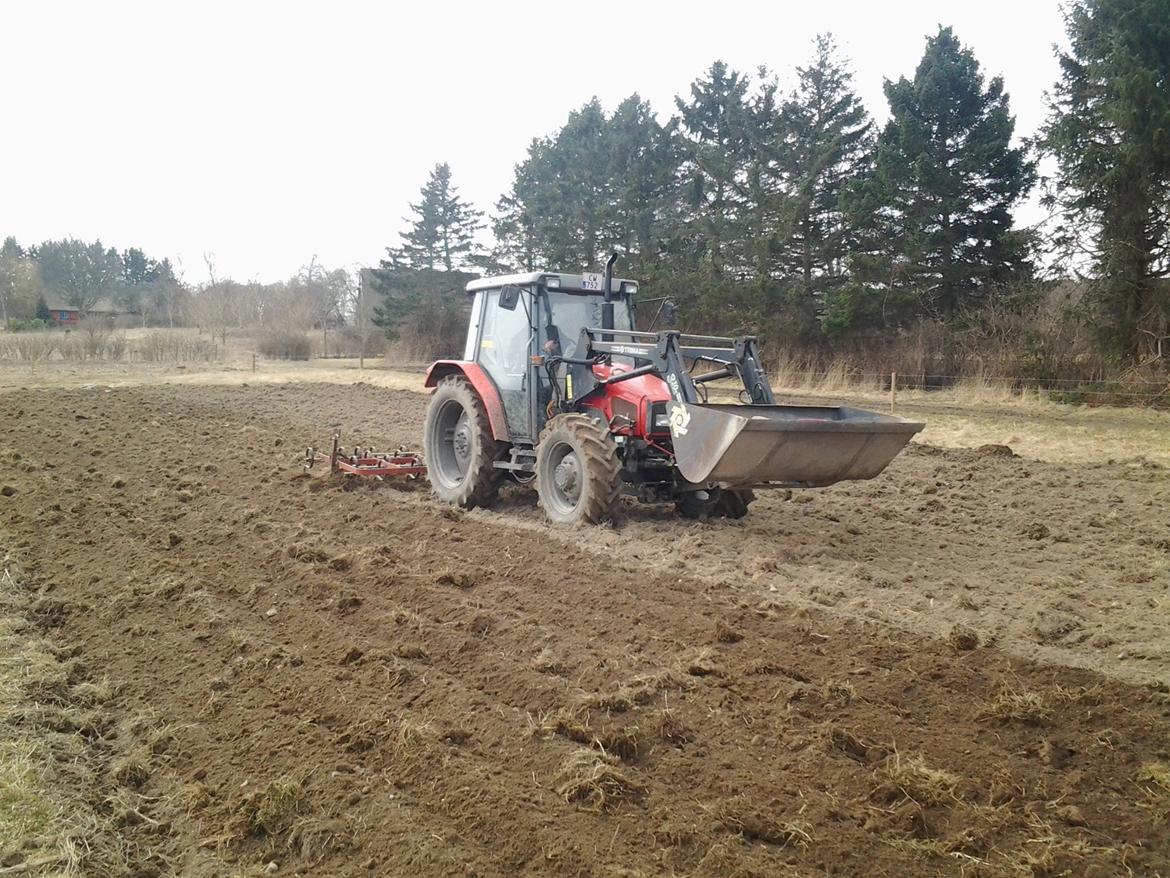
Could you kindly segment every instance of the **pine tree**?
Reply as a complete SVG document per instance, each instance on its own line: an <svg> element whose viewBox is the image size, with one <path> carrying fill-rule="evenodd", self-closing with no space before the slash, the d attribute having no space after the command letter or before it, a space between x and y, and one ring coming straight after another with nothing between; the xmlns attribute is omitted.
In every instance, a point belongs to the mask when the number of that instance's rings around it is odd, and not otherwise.
<svg viewBox="0 0 1170 878"><path fill-rule="evenodd" d="M670 131L658 124L649 105L633 94L608 118L596 98L570 114L565 125L553 136L532 140L526 160L516 167L512 188L498 203L493 227L498 243L496 258L501 262L531 270L538 268L597 268L609 251L621 252L630 271L651 265L661 230L662 203L673 184L675 162Z"/></svg>
<svg viewBox="0 0 1170 878"><path fill-rule="evenodd" d="M536 138L530 143L527 160L516 166L514 179L509 192L501 197L496 205L496 213L492 220L492 229L496 243L492 253L493 258L502 265L525 271L534 271L545 258L544 248L538 240L539 226L538 206L534 203L542 185L539 173L548 165L541 156L548 143L543 138Z"/></svg>
<svg viewBox="0 0 1170 878"><path fill-rule="evenodd" d="M861 286L835 303L834 323L876 319L886 323L903 322L928 314L951 322L963 306L997 283L1019 275L1028 268L1020 237L1012 231L1012 207L1027 193L1035 178L1034 166L1021 148L1010 146L1015 125L1001 78L995 77L986 83L972 51L961 46L951 28L941 28L928 42L912 81L904 78L884 84L892 116L878 138L873 171L849 193L851 221L865 234L864 249L852 260Z"/></svg>
<svg viewBox="0 0 1170 878"><path fill-rule="evenodd" d="M663 126L658 123L650 104L634 94L622 102L607 121L606 131L610 204L605 216L604 249L621 254L623 270L638 277L650 280L654 272L664 230L664 208L673 191L677 159L672 125Z"/></svg>
<svg viewBox="0 0 1170 878"><path fill-rule="evenodd" d="M1041 143L1058 160L1059 171L1047 200L1062 207L1069 224L1063 231L1064 243L1081 244L1078 228L1091 230L1089 244L1096 275L1091 289L1104 340L1112 351L1132 361L1155 357L1159 338L1170 334L1170 291L1161 279L1170 276L1170 0L1075 0L1066 11L1066 27L1072 49L1059 55L1061 69Z"/></svg>
<svg viewBox="0 0 1170 878"><path fill-rule="evenodd" d="M742 267L742 249L736 245L743 240L745 163L748 149L748 98L750 79L717 60L691 87L689 100L675 98L680 117L683 159L680 174L683 197L680 206L679 231L698 264L714 279L721 279L729 268L733 273Z"/></svg>
<svg viewBox="0 0 1170 878"><path fill-rule="evenodd" d="M792 333L806 336L816 331L816 315L846 281L845 264L853 243L853 230L843 213L841 201L845 188L861 179L869 164L873 141L871 120L852 86L852 75L844 63L838 59L834 42L828 34L817 36L814 56L807 66L797 68L797 86L780 109L784 141L780 163L791 205L786 238L779 248L779 270L787 282L786 317L792 321Z"/></svg>
<svg viewBox="0 0 1170 878"><path fill-rule="evenodd" d="M388 248L388 264L420 269L452 271L467 264L475 251L475 234L482 226L482 215L459 197L457 189L451 182L451 170L447 163L439 163L431 172L427 182L420 191L422 198L419 203L410 205L414 217L408 220L411 229L401 235L404 244L399 248Z"/></svg>
<svg viewBox="0 0 1170 878"><path fill-rule="evenodd" d="M777 101L778 85L765 68L760 68L760 87L746 100L744 134L744 175L742 183L737 187L742 199L743 219L743 251L745 266L752 267L757 288L765 300L769 298L774 277L774 258L787 226L785 219L789 206L780 165L784 138L783 122Z"/></svg>
<svg viewBox="0 0 1170 878"><path fill-rule="evenodd" d="M604 246L602 239L605 214L610 198L608 147L606 136L606 119L599 101L595 98L578 110L570 113L568 121L544 154L549 166L541 171L542 180L551 184L538 200L544 204L536 216L552 265L594 267Z"/></svg>

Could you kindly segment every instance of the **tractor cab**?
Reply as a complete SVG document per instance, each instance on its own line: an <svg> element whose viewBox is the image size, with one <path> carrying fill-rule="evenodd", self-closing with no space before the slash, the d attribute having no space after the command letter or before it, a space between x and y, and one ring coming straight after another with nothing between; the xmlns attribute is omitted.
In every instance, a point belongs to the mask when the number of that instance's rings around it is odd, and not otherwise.
<svg viewBox="0 0 1170 878"><path fill-rule="evenodd" d="M512 441L535 441L544 425L546 404L551 397L550 377L542 362L553 357L571 360L587 353L578 349L586 329L606 325L606 308L612 309L612 327L628 332L634 329L634 296L638 285L633 280L611 279L609 297L604 296L605 275L537 272L474 280L466 287L473 300L463 360L479 364L498 390Z"/></svg>

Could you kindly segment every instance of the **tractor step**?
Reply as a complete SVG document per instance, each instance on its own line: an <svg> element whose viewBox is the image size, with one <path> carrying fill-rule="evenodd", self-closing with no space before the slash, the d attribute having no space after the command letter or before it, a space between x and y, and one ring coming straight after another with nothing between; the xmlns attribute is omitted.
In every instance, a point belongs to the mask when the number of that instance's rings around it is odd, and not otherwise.
<svg viewBox="0 0 1170 878"><path fill-rule="evenodd" d="M334 430L331 451L327 453L312 447L306 449L303 466L307 473L316 463L328 463L332 474L343 473L382 478L404 476L414 480L427 472L421 453L408 450L401 446L393 452L378 452L373 447L361 448L356 446L348 451L340 444L341 430Z"/></svg>
<svg viewBox="0 0 1170 878"><path fill-rule="evenodd" d="M510 460L497 460L493 462L492 466L497 469L523 473L535 473L535 467L536 453L533 449L514 446L510 449Z"/></svg>

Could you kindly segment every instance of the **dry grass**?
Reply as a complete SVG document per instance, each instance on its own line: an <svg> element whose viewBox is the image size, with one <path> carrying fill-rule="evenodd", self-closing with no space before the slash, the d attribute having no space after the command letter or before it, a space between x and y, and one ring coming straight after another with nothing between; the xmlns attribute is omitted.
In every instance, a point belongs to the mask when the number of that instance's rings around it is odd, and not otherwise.
<svg viewBox="0 0 1170 878"><path fill-rule="evenodd" d="M598 813L612 810L623 803L639 797L643 791L642 786L631 779L620 767L618 758L590 749L578 749L566 758L554 779L555 789L567 802L575 804L584 809Z"/></svg>
<svg viewBox="0 0 1170 878"><path fill-rule="evenodd" d="M115 760L111 767L111 775L114 781L120 786L137 788L146 783L150 776L150 767L148 762L138 754L129 754Z"/></svg>
<svg viewBox="0 0 1170 878"><path fill-rule="evenodd" d="M955 798L955 792L960 781L959 777L950 772L928 766L921 754L905 760L896 750L892 757L881 767L875 771L874 776L879 782L878 792L895 799L900 798L912 799L921 805L936 805Z"/></svg>
<svg viewBox="0 0 1170 878"><path fill-rule="evenodd" d="M684 723L675 710L667 708L659 711L654 715L648 724L649 731L656 738L673 747L681 747L694 741L696 736L693 730Z"/></svg>
<svg viewBox="0 0 1170 878"><path fill-rule="evenodd" d="M57 658L57 651L25 618L30 600L21 570L13 556L0 556L0 696L0 854L11 871L19 867L33 874L50 865L56 875L72 876L117 866L122 856L117 840L94 810L89 781L96 785L93 754L79 730L104 722L101 718L68 702L69 668ZM55 700L51 705L37 702L48 693Z"/></svg>
<svg viewBox="0 0 1170 878"><path fill-rule="evenodd" d="M220 843L238 843L250 837L264 837L275 836L289 829L295 820L307 808L307 798L300 778L286 778L272 782L263 790L246 796L237 802L229 813L222 832L215 840ZM198 804L202 793L194 791L193 796Z"/></svg>
<svg viewBox="0 0 1170 878"><path fill-rule="evenodd" d="M304 860L315 861L330 852L347 849L353 844L357 829L346 818L323 818L311 815L302 817L295 821L288 832L287 847L297 852Z"/></svg>
<svg viewBox="0 0 1170 878"><path fill-rule="evenodd" d="M210 787L199 781L194 781L183 786L180 793L185 813L189 816L207 807L214 800L214 795Z"/></svg>
<svg viewBox="0 0 1170 878"><path fill-rule="evenodd" d="M390 743L390 748L396 760L401 763L407 763L416 759L426 751L428 747L438 739L438 734L435 728L428 722L404 718L399 721L397 728L391 738Z"/></svg>
<svg viewBox="0 0 1170 878"><path fill-rule="evenodd" d="M852 682L846 679L828 681L824 686L822 692L822 697L827 707L845 708L856 699L856 690Z"/></svg>
<svg viewBox="0 0 1170 878"><path fill-rule="evenodd" d="M533 660L532 666L537 672L558 676L563 676L569 673L570 666L553 646L544 646Z"/></svg>
<svg viewBox="0 0 1170 878"><path fill-rule="evenodd" d="M758 803L746 797L735 797L720 803L714 813L718 825L725 830L739 835L747 841L757 841L781 847L792 845L805 847L813 841L807 830L807 824L782 820L761 808Z"/></svg>
<svg viewBox="0 0 1170 878"><path fill-rule="evenodd" d="M304 788L299 780L294 779L271 782L256 800L253 821L255 829L269 835L274 834L291 822L291 818L301 812L306 803Z"/></svg>
<svg viewBox="0 0 1170 878"><path fill-rule="evenodd" d="M596 722L589 709L579 707L574 709L563 708L542 718L534 729L535 734L557 735L579 744L600 750L603 754L615 756L627 762L636 760L644 746L640 729L634 724L615 725L601 720Z"/></svg>
<svg viewBox="0 0 1170 878"><path fill-rule="evenodd" d="M1008 857L1008 863L1013 872L1028 876L1061 874L1066 875L1083 874L1083 861L1091 855L1104 856L1120 868L1124 860L1123 852L1113 847L1093 845L1080 838L1065 836L1056 831L1051 823L1038 814L1032 813L1026 816L1029 838L1012 857ZM1127 873L1132 874L1132 870L1124 869ZM1079 865L1073 868L1074 863Z"/></svg>
<svg viewBox="0 0 1170 878"><path fill-rule="evenodd" d="M581 706L616 713L622 713L653 702L663 691L689 689L694 684L687 676L700 675L691 667L701 667L691 662L682 662L679 668L668 668L645 674L637 675L610 693L600 693L586 697ZM704 672L709 665L703 663Z"/></svg>
<svg viewBox="0 0 1170 878"><path fill-rule="evenodd" d="M1154 785L1162 793L1170 794L1170 763L1156 761L1143 764L1139 776L1141 782Z"/></svg>
<svg viewBox="0 0 1170 878"><path fill-rule="evenodd" d="M981 709L977 715L979 719L991 719L1003 721L1017 721L1036 724L1044 722L1051 716L1051 712L1040 693L1030 690L1013 688L1005 685L998 695Z"/></svg>
<svg viewBox="0 0 1170 878"><path fill-rule="evenodd" d="M107 678L103 678L98 682L84 681L72 686L70 690L70 699L75 703L82 705L95 707L109 702L117 692L114 686Z"/></svg>

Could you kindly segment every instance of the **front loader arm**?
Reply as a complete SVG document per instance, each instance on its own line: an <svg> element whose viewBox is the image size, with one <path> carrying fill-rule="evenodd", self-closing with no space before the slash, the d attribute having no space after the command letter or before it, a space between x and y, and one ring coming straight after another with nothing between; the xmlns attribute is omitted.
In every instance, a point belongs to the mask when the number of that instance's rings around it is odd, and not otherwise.
<svg viewBox="0 0 1170 878"><path fill-rule="evenodd" d="M586 352L585 357L573 361L571 376L573 404L599 386L651 373L660 375L666 382L675 402L696 403L700 401L699 384L728 377L739 377L752 404L774 404L774 396L760 362L756 338L748 336L736 338L685 335L676 330L645 332L628 330L584 328L577 350ZM615 374L607 379L599 379L593 372L592 364L598 357L627 356L635 361L635 369ZM686 364L687 359L719 364L720 368L697 376L692 375Z"/></svg>

